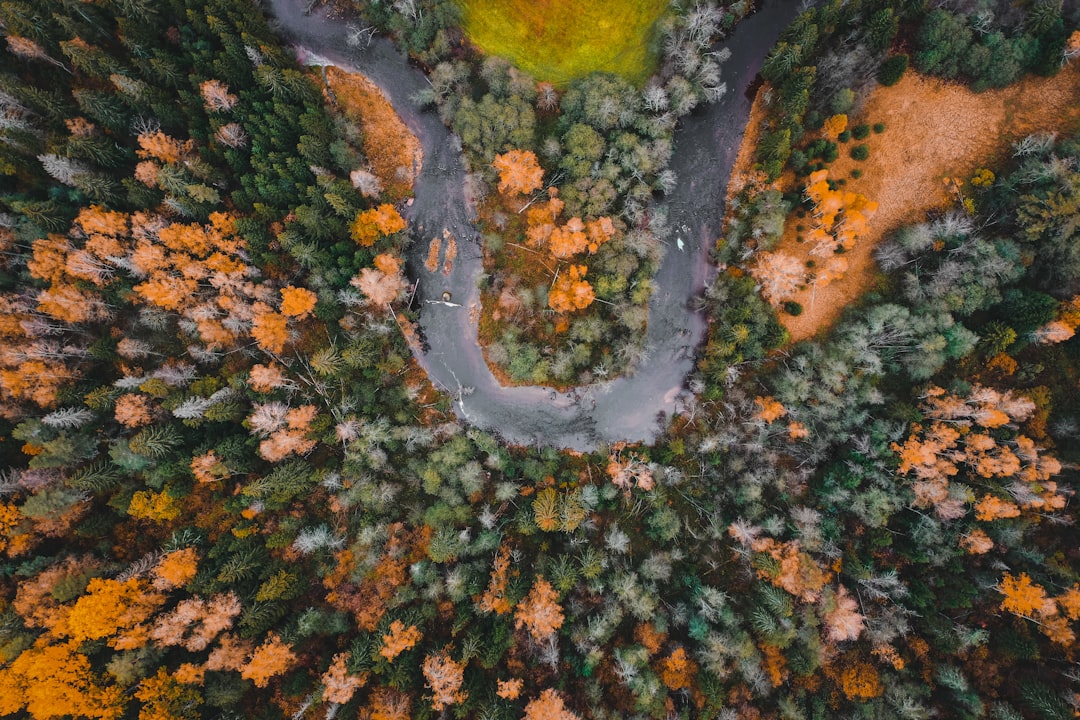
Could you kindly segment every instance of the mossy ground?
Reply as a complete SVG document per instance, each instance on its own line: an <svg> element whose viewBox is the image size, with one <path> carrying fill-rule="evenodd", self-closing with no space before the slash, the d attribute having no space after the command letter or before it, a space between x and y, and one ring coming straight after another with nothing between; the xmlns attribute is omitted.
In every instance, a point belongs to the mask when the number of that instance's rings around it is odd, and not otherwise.
<svg viewBox="0 0 1080 720"><path fill-rule="evenodd" d="M470 40L486 53L505 57L537 79L562 86L577 78L599 71L617 74L639 85L653 72L659 56L655 26L668 4L665 0L489 0L459 0L463 11L463 23Z"/></svg>

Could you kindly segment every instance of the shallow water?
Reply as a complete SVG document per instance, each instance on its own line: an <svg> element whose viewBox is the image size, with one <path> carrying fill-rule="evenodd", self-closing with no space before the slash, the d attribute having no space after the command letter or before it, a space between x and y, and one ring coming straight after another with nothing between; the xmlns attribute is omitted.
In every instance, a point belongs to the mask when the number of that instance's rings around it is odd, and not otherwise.
<svg viewBox="0 0 1080 720"><path fill-rule="evenodd" d="M502 387L485 364L468 308L480 301L475 280L482 270L479 234L464 193L465 169L459 143L433 112L420 112L409 98L428 83L386 39L378 38L358 50L346 45L347 25L319 10L305 15L303 0L270 0L270 8L281 24L281 32L295 45L302 63L333 64L352 72L362 72L383 89L404 122L423 144L424 164L415 186L415 200L406 213L414 239L407 256L409 278L418 279L419 322L429 349L417 358L435 384L456 397L455 410L464 421L490 431L515 444L555 446L585 451L616 441L654 442L686 391L683 383L694 367L696 351L705 338L706 318L691 306L716 272L707 255L720 233L725 189L750 111L751 99L746 91L783 28L798 14L801 4L796 0L767 0L721 44L732 54L722 67L728 92L719 102L700 108L680 122L671 166L680 178L677 187L663 202L668 205L672 238L655 279L645 346L648 354L636 373L562 393L543 387ZM458 239L458 255L449 277L423 269L429 241L446 229ZM444 292L451 292L453 305L440 303Z"/></svg>

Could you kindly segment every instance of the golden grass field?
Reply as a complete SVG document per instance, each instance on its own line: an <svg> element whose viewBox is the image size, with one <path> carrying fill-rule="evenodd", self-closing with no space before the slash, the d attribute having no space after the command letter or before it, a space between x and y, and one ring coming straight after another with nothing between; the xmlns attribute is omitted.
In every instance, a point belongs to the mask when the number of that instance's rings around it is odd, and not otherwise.
<svg viewBox="0 0 1080 720"><path fill-rule="evenodd" d="M641 83L652 73L659 55L655 40L654 25L669 3L663 0L460 0L466 32L473 43L486 53L505 57L537 79L562 86L577 78L598 71L616 73L637 84Z"/></svg>

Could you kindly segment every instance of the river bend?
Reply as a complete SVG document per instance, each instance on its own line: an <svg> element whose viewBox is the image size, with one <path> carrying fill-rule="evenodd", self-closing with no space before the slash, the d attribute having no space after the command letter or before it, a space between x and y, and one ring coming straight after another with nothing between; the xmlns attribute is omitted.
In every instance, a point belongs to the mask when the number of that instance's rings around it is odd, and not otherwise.
<svg viewBox="0 0 1080 720"><path fill-rule="evenodd" d="M348 46L346 24L320 9L306 14L304 0L269 0L270 9L280 24L280 31L296 48L300 60L308 64L333 64L347 71L363 73L382 89L405 124L421 142L425 159L414 188L415 200L405 213L415 240L406 255L409 278L419 280L417 296L421 308L419 321L429 349L416 357L433 382L455 397L454 410L463 421L493 432L512 444L553 446L583 451L619 441L652 443L676 408L707 329L706 317L693 305L715 273L708 252L721 231L725 190L750 112L750 87L769 49L801 9L798 0L765 0L722 44L732 52L721 70L729 91L717 102L700 108L679 122L671 166L678 176L678 187L663 200L669 209L669 224L684 249L668 248L655 278L645 342L646 354L636 373L564 392L536 386L502 387L487 366L477 339L477 312L468 312L480 302L476 279L482 271L480 235L464 191L466 172L459 142L434 112L421 112L409 98L427 86L426 78L387 39L378 37L361 49ZM423 270L429 240L446 229L458 239L458 255L449 277ZM445 291L451 293L454 305L439 303Z"/></svg>

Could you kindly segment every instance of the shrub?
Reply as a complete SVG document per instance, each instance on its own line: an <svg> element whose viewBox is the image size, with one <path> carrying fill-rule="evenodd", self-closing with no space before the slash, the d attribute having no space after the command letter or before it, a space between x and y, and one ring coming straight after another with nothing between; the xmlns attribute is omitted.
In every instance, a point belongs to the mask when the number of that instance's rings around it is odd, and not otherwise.
<svg viewBox="0 0 1080 720"><path fill-rule="evenodd" d="M789 300L783 303L783 310L790 315L795 316L801 315L803 311L803 307L799 302Z"/></svg>
<svg viewBox="0 0 1080 720"><path fill-rule="evenodd" d="M870 126L867 124L861 124L854 127L851 132L853 137L858 140L865 139L870 133Z"/></svg>
<svg viewBox="0 0 1080 720"><path fill-rule="evenodd" d="M851 149L850 155L854 160L859 161L866 160L869 156L869 147L865 144L860 144Z"/></svg>
<svg viewBox="0 0 1080 720"><path fill-rule="evenodd" d="M857 179L861 177L863 173L861 169L856 168L851 171L851 177L855 179Z"/></svg>
<svg viewBox="0 0 1080 720"><path fill-rule="evenodd" d="M886 128L885 123L879 123L881 122L873 124L873 132L877 134L881 134L885 132Z"/></svg>
<svg viewBox="0 0 1080 720"><path fill-rule="evenodd" d="M849 141L853 133L849 130L846 130L838 134L837 138L839 142L843 142L845 143Z"/></svg>
<svg viewBox="0 0 1080 720"><path fill-rule="evenodd" d="M891 86L897 84L909 66L909 56L906 54L900 54L891 57L882 63L878 73L878 79L881 84L885 86Z"/></svg>
<svg viewBox="0 0 1080 720"><path fill-rule="evenodd" d="M853 90L849 88L842 88L833 96L831 104L831 110L833 114L845 114L851 109L855 101L855 94Z"/></svg>

